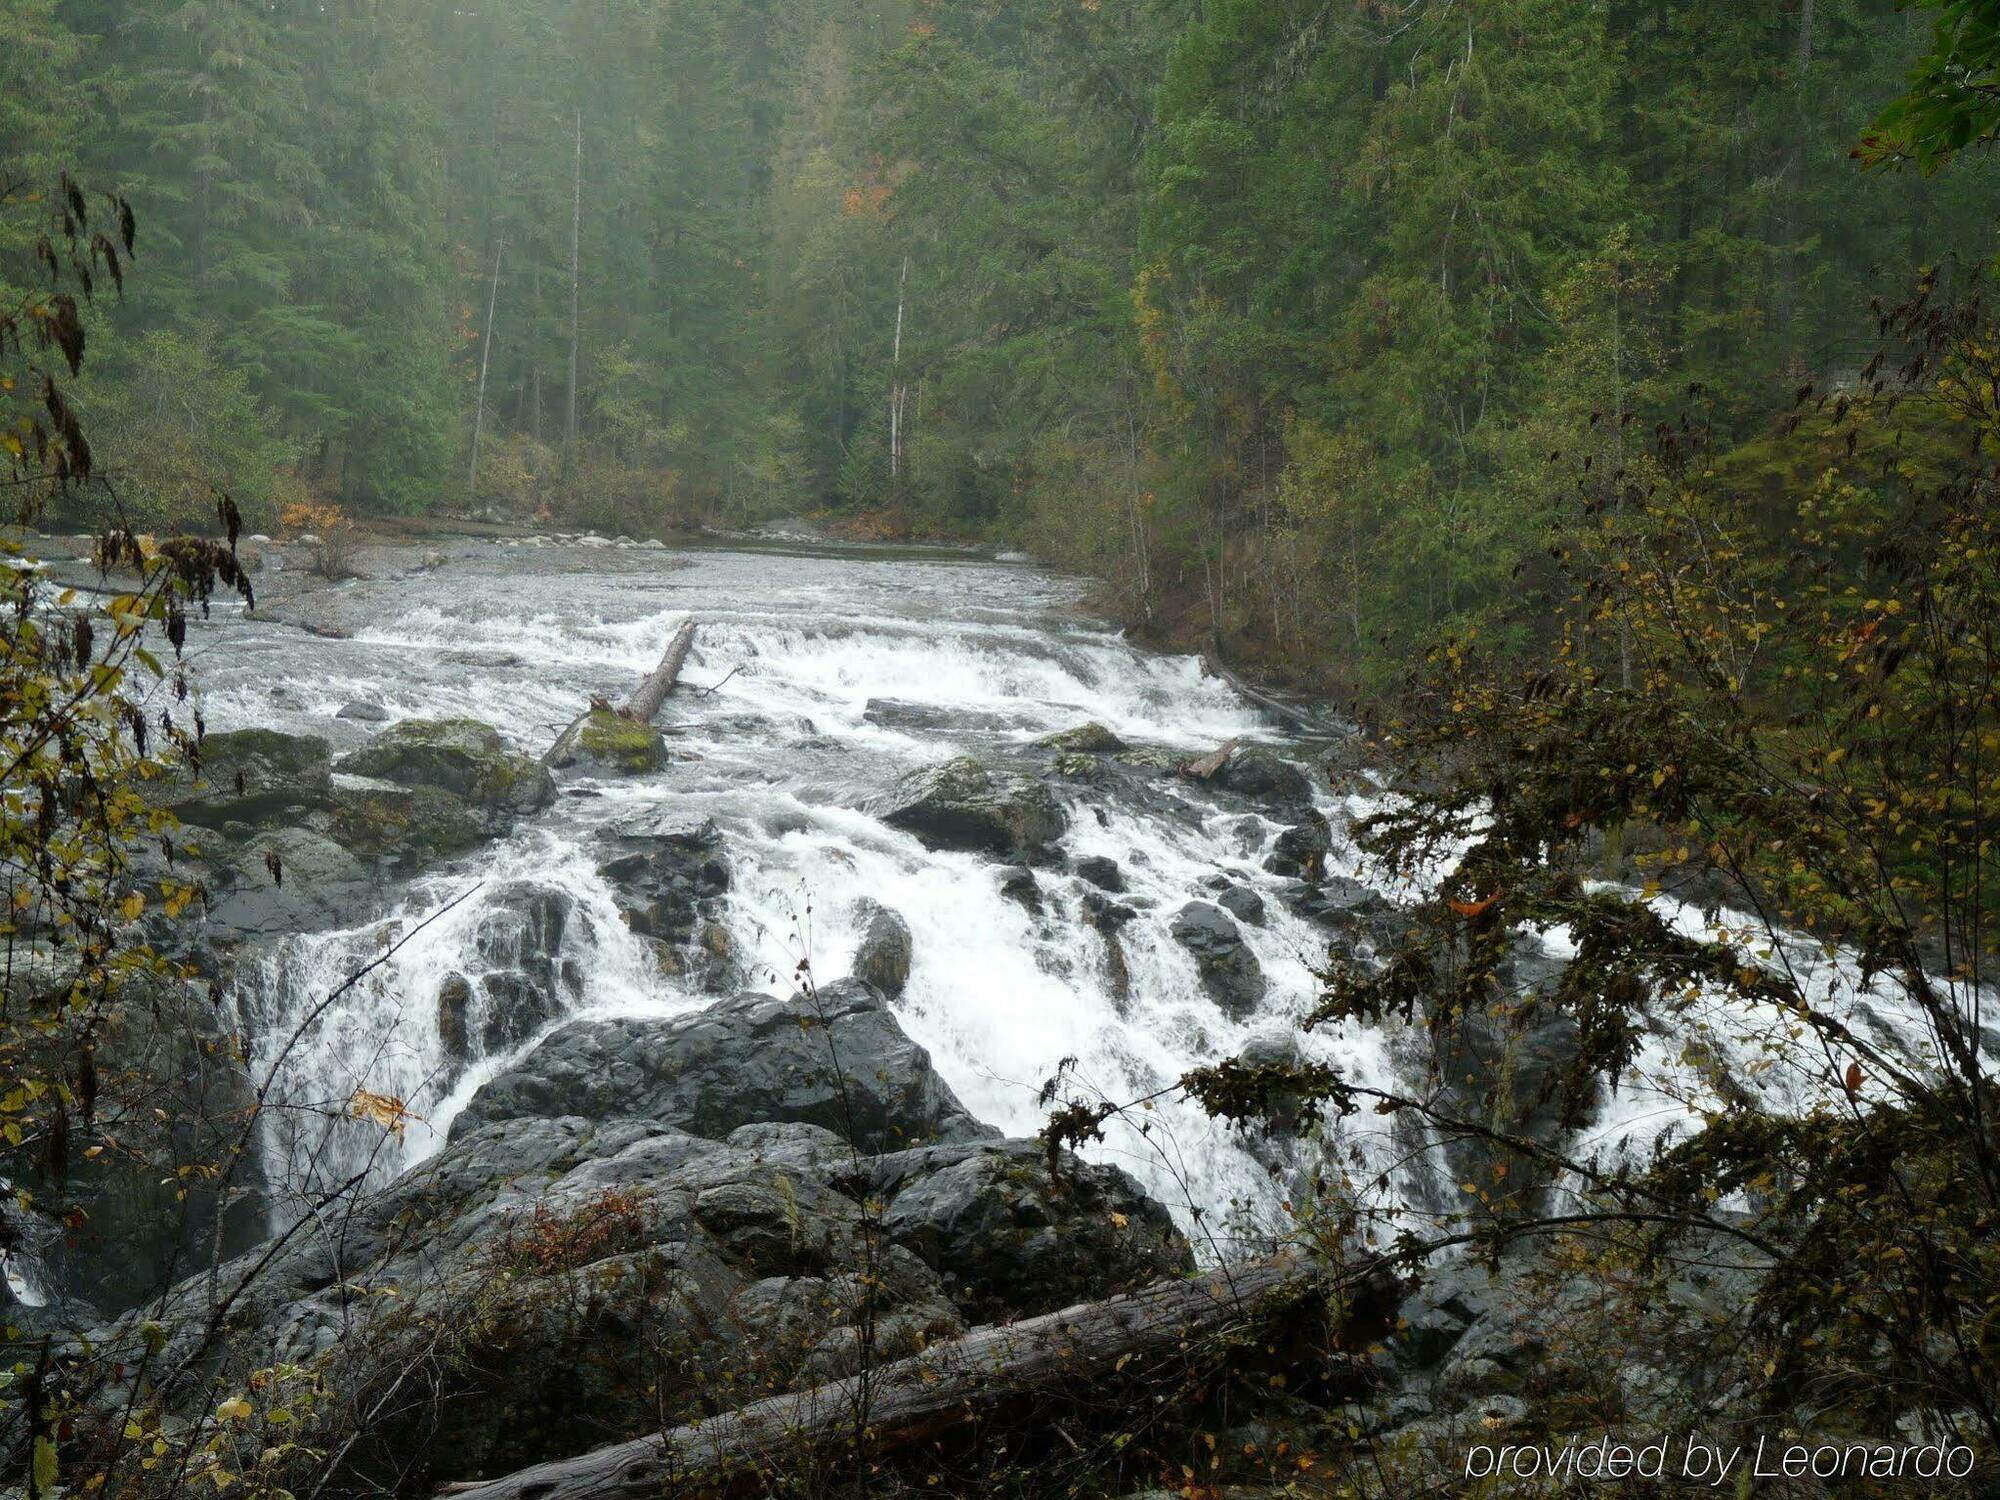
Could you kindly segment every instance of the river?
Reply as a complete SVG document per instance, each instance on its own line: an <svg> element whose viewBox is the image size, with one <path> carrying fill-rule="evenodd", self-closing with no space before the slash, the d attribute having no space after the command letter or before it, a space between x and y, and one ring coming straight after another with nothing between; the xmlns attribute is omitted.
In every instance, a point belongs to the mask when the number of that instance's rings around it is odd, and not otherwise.
<svg viewBox="0 0 2000 1500"><path fill-rule="evenodd" d="M525 885L567 901L558 998L562 1011L671 1016L712 1002L696 983L666 977L621 921L598 864L606 834L707 817L722 829L732 877L723 916L744 987L786 993L802 958L823 981L847 974L866 901L900 913L913 935L912 973L896 1012L970 1110L1011 1134L1033 1134L1045 1119L1040 1088L1066 1059L1071 1087L1120 1101L1155 1093L1191 1065L1234 1055L1258 1037L1284 1038L1313 996L1327 934L1286 904L1297 884L1262 868L1282 825L1190 781L1160 777L1145 798L1122 797L1116 784L1055 783L1070 813L1056 861L1039 872L1039 914L1003 892L1003 865L984 855L928 849L869 810L900 773L962 754L996 765L1024 762L1035 739L1096 721L1136 748L1186 758L1249 736L1309 766L1316 750L1189 658L1148 653L1083 611L1081 584L1024 566L959 555L778 546L671 551L472 543L428 574L352 581L315 599L315 614L344 635L319 635L226 610L200 634L196 678L209 730L259 726L328 737L340 754L384 727L338 715L358 701L400 718L477 717L519 748L539 753L595 693L620 702L684 619L701 623L683 681L662 717L675 759L656 776L565 784L557 805L463 862L425 875L387 911L355 911L351 926L286 938L240 979L237 1002L266 1055L348 973L444 904L459 899L322 1019L282 1068L281 1097L337 1109L359 1089L403 1100L413 1117L376 1175L434 1152L471 1091L521 1049L507 1049L454 1073L439 1043L438 1000L447 979L504 964ZM1185 1220L1273 1226L1304 1162L1167 1100L1111 1129L1097 1154L1125 1166ZM1228 881L1263 897L1263 925L1241 925L1268 983L1256 1013L1232 1019L1201 988L1194 959L1167 931L1172 914ZM1075 865L1094 856L1117 861L1135 917L1119 935L1129 979L1120 985ZM1387 1038L1308 1041L1358 1076L1386 1083L1395 1071ZM296 1177L321 1142L275 1128L266 1141L273 1180ZM1344 833L1358 807L1321 786L1316 797L1335 834L1334 869L1359 869ZM1361 1142L1351 1166L1390 1171L1392 1147ZM321 1173L352 1168L351 1148L315 1162Z"/></svg>

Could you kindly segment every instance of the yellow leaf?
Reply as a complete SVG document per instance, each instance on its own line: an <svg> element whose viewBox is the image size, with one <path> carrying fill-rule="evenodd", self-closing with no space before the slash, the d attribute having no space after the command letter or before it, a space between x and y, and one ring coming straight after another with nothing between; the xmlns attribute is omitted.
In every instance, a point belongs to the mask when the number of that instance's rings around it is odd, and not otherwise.
<svg viewBox="0 0 2000 1500"><path fill-rule="evenodd" d="M246 1399L239 1397L234 1397L221 1402L216 1409L216 1416L219 1421L240 1421L248 1418L252 1412L252 1407Z"/></svg>
<svg viewBox="0 0 2000 1500"><path fill-rule="evenodd" d="M377 1123L397 1138L402 1138L407 1121L419 1118L409 1113L404 1101L392 1096L377 1094L365 1089L357 1089L350 1102L349 1111L353 1118Z"/></svg>

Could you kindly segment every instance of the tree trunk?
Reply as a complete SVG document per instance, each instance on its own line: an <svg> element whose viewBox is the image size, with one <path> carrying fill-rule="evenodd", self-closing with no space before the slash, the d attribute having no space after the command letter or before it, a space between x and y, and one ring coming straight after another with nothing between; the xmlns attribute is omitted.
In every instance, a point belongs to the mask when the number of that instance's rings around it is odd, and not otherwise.
<svg viewBox="0 0 2000 1500"><path fill-rule="evenodd" d="M802 1460L878 1455L978 1421L1023 1399L1185 1360L1195 1344L1232 1330L1270 1323L1315 1287L1322 1269L1288 1254L1189 1280L1163 1280L1137 1292L1008 1325L983 1328L858 1376L767 1399L709 1419L577 1457L548 1462L484 1484L452 1486L450 1492L467 1500L657 1500L681 1494L758 1490Z"/></svg>
<svg viewBox="0 0 2000 1500"><path fill-rule="evenodd" d="M580 318L580 247L583 157L583 140L580 108L575 114L575 163L574 170L569 347L565 434L562 473L566 481L573 477L576 459Z"/></svg>
<svg viewBox="0 0 2000 1500"><path fill-rule="evenodd" d="M697 629L697 623L691 619L684 623L670 640L659 666L640 683L622 711L624 716L649 724L657 715L676 682L691 648ZM591 710L587 710L568 725L541 759L544 766L556 763L589 717Z"/></svg>
<svg viewBox="0 0 2000 1500"><path fill-rule="evenodd" d="M668 694L675 685L692 645L696 631L696 623L690 619L682 625L670 642L660 664L650 676L644 680L627 704L625 712L634 719L649 723L658 714Z"/></svg>
<svg viewBox="0 0 2000 1500"><path fill-rule="evenodd" d="M472 439L467 491L469 497L476 493L476 487L485 412L485 404L497 303L497 291L505 240L496 242L495 260L489 293L489 305L485 328L478 385L474 430Z"/></svg>

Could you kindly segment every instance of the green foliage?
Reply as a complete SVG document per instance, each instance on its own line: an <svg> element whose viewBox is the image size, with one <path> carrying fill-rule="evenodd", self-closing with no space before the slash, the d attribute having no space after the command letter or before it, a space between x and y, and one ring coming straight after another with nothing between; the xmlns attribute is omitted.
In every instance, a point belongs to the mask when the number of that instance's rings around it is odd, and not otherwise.
<svg viewBox="0 0 2000 1500"><path fill-rule="evenodd" d="M1911 71L1908 91L1879 114L1859 153L1869 161L1911 158L1927 173L1937 171L1968 146L1990 144L2000 130L2000 7L1991 0L1923 0L1924 7L1937 10L1932 46Z"/></svg>

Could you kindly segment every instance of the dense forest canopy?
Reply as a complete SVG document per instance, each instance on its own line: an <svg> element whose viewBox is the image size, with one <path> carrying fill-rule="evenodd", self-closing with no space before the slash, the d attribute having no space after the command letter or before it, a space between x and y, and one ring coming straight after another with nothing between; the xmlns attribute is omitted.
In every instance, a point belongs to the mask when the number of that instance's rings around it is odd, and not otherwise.
<svg viewBox="0 0 2000 1500"><path fill-rule="evenodd" d="M143 223L144 287L101 314L122 334L81 393L101 444L160 522L207 515L219 485L258 527L303 498L369 511L494 510L637 531L821 510L866 514L877 529L1028 537L1051 559L1109 576L1129 617L1361 683L1438 626L1477 618L1544 545L1547 461L1594 411L1658 419L1698 397L1726 437L1760 442L1797 384L1851 380L1872 347L1869 299L1900 296L1919 267L1990 255L1998 195L1987 172L1867 171L1853 155L1931 40L1934 12L1885 0L1631 1L1028 0L1028 4L737 0L375 4L239 0L17 0L0 21L0 181L43 182L60 166L129 195ZM1934 165L1950 136L1910 105L1908 153Z"/></svg>

